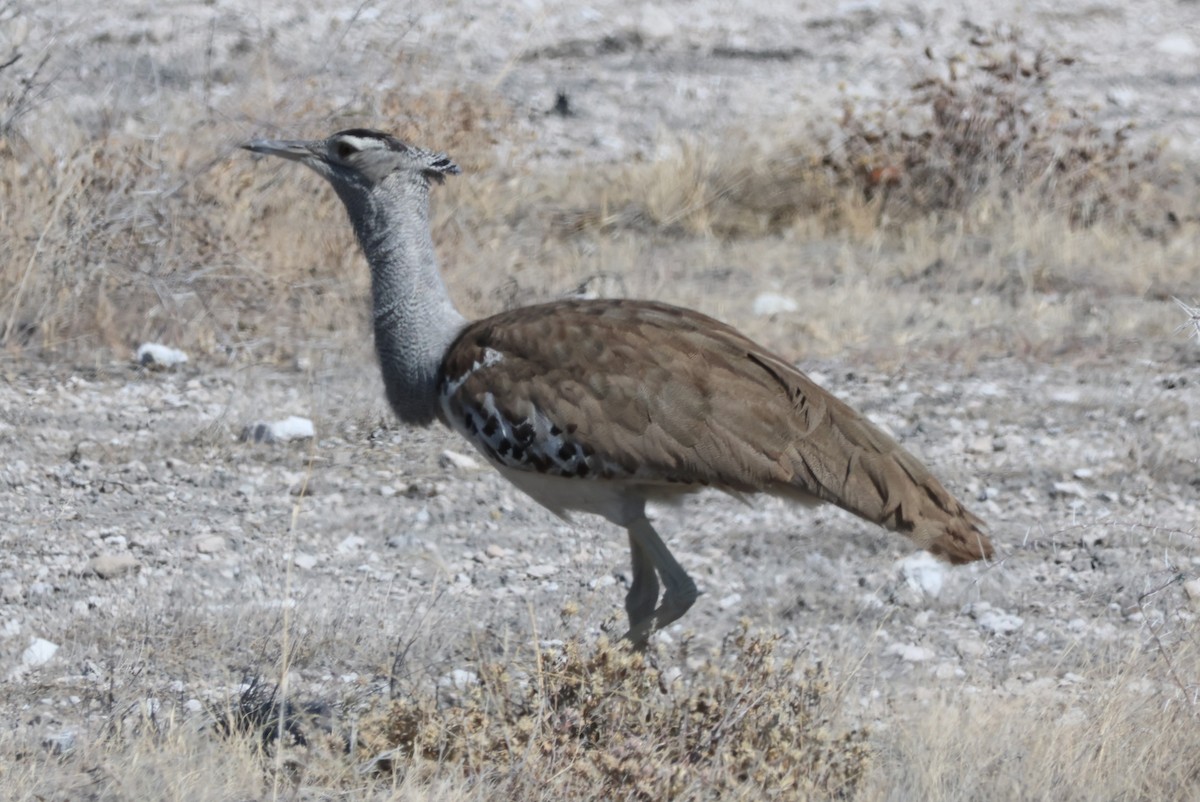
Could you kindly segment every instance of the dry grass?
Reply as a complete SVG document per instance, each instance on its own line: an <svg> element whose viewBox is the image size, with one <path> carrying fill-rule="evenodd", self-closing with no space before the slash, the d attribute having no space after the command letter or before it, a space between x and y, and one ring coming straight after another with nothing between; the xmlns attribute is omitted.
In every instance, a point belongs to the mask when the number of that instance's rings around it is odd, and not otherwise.
<svg viewBox="0 0 1200 802"><path fill-rule="evenodd" d="M137 704L66 749L0 739L6 797L15 800L171 800L320 798L461 800L486 799L835 799L856 800L957 799L1200 799L1199 677L1195 625L1179 629L1149 652L1131 651L1079 674L1080 661L1064 654L1058 678L1013 681L995 689L941 682L863 707L856 702L856 657L835 669L816 668L776 652L776 639L735 631L717 654L691 655L685 642L648 658L602 643L585 645L576 639L537 648L482 644L469 672L453 685L412 678L398 682L393 693L374 693L345 704L295 703L281 722L270 687L253 685L209 717L187 717Z"/></svg>
<svg viewBox="0 0 1200 802"><path fill-rule="evenodd" d="M930 348L968 342L978 351L1046 353L1113 338L1163 338L1169 331L1162 307L1195 294L1196 194L1177 180L1187 172L1053 101L1053 72L1070 68L1013 38L976 44L972 62L959 62L920 80L908 96L886 107L847 109L839 127L822 135L800 120L788 132L748 137L732 131L721 139L663 142L674 154L646 163L538 172L535 164L499 164L499 153L517 149L528 138L501 98L484 88L361 95L334 108L279 102L270 117L297 120L284 135L306 135L366 121L449 151L468 173L437 192L436 234L454 291L468 313L483 314L518 303L558 296L596 275L614 275L629 295L648 295L700 307L752 329L771 344L800 357L793 343L805 341L807 354L860 348L905 349L916 341ZM364 340L366 279L341 210L323 184L302 171L256 162L233 145L260 129L220 119L169 119L153 137L111 127L96 132L68 126L51 140L12 132L0 140L0 190L8 200L0 215L13 247L0 270L0 341L11 351L89 353L98 347L121 355L145 340L161 340L214 356L283 359L312 348ZM748 309L761 289L775 289L802 300L800 311L756 332ZM890 309L871 317L837 316L864 298L891 297ZM14 127L32 115L8 111ZM722 144L732 135L745 143L735 150Z"/></svg>
<svg viewBox="0 0 1200 802"><path fill-rule="evenodd" d="M860 798L867 800L937 799L971 800L1020 799L1092 800L1159 799L1187 800L1200 798L1200 715L1195 672L1188 673L1189 687L1179 688L1167 676L1166 659L1196 661L1195 643L1168 656L1134 656L1085 677L1068 673L1064 679L1019 692L962 693L960 689L929 694L916 714L899 713L900 724L878 740L878 762L887 765L872 776Z"/></svg>

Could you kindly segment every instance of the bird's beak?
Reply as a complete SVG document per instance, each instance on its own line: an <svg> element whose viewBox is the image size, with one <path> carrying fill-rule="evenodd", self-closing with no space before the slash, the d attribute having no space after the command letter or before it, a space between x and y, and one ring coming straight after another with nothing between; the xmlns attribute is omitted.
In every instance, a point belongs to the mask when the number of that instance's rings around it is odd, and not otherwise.
<svg viewBox="0 0 1200 802"><path fill-rule="evenodd" d="M311 158L318 153L319 142L295 140L273 140L255 139L240 145L245 149L257 153L272 155L295 161L302 161Z"/></svg>

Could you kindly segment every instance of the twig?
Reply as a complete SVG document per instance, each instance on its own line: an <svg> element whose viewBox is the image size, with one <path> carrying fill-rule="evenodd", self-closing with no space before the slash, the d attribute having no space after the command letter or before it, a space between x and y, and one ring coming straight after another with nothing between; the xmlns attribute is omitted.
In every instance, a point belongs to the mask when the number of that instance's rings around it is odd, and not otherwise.
<svg viewBox="0 0 1200 802"><path fill-rule="evenodd" d="M1200 342L1200 306L1190 306L1177 297L1172 296L1173 300L1188 316L1188 320L1181 324L1175 329L1174 333L1178 333L1190 327L1192 328L1192 334L1189 334L1189 340L1193 333Z"/></svg>

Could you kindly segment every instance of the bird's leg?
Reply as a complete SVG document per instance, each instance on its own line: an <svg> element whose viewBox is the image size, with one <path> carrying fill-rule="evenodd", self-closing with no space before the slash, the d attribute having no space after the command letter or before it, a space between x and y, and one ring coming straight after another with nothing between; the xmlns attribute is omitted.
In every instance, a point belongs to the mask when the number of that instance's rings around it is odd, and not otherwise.
<svg viewBox="0 0 1200 802"><path fill-rule="evenodd" d="M634 586L630 590L631 597L638 586L638 561L648 559L661 578L666 589L660 606L650 614L645 614L643 596L639 593L637 610L646 617L635 620L631 611L631 626L625 637L636 646L643 647L653 629L661 629L678 619L692 606L699 594L694 582L673 556L651 524L644 516L629 524L628 529L635 568ZM627 611L633 606L627 596ZM654 587L657 596L657 582Z"/></svg>
<svg viewBox="0 0 1200 802"><path fill-rule="evenodd" d="M637 631L645 622L644 633L648 636L659 594L659 584L652 558L630 529L629 538L632 561L632 582L626 597L625 604L630 623L630 633ZM645 636L640 643L635 641L638 646L645 645Z"/></svg>

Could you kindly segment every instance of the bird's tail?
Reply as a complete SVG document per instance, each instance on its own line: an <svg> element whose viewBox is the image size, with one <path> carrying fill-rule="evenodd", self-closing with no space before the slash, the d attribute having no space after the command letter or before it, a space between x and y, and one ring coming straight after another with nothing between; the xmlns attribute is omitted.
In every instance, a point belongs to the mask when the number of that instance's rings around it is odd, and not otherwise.
<svg viewBox="0 0 1200 802"><path fill-rule="evenodd" d="M808 417L809 435L794 441L792 490L809 493L889 529L900 532L931 553L956 565L993 557L994 549L982 520L964 507L917 458L859 413L828 394L823 395L824 409Z"/></svg>

